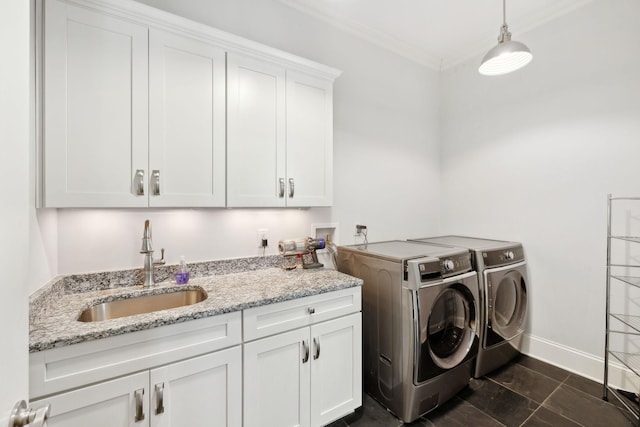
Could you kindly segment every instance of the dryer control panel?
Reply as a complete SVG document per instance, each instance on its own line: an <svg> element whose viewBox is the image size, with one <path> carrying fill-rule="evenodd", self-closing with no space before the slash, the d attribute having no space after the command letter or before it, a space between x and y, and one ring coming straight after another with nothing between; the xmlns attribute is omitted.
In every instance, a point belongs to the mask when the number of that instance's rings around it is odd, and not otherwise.
<svg viewBox="0 0 640 427"><path fill-rule="evenodd" d="M483 263L485 268L512 264L525 260L524 251L522 245L515 245L513 246L494 250L482 252Z"/></svg>

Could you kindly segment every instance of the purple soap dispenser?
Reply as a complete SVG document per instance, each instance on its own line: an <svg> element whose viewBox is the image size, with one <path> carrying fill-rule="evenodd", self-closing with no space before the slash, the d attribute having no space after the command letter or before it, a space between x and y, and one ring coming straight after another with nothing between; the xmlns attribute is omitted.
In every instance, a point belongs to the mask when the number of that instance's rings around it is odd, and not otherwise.
<svg viewBox="0 0 640 427"><path fill-rule="evenodd" d="M185 258L186 257L182 256L180 258L180 262L179 266L177 270L174 274L174 277L177 284L181 285L186 284L189 280L189 276L190 276L186 263Z"/></svg>

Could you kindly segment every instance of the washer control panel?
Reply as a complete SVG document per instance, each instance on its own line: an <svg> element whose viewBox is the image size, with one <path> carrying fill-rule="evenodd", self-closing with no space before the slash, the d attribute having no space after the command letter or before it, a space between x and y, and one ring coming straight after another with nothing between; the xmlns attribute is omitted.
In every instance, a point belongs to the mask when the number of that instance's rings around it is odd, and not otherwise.
<svg viewBox="0 0 640 427"><path fill-rule="evenodd" d="M455 275L461 274L472 270L472 266L469 252L440 258L425 258L418 260L413 260L412 264L416 266L419 280L422 283L438 280ZM405 281L408 274L409 265L405 263Z"/></svg>
<svg viewBox="0 0 640 427"><path fill-rule="evenodd" d="M446 259L442 261L441 260L442 270L445 274L446 273L454 271L455 267L455 264L453 260L449 259Z"/></svg>
<svg viewBox="0 0 640 427"><path fill-rule="evenodd" d="M448 277L456 274L460 274L471 270L472 268L470 253L468 252L463 253L446 257L440 258L440 270L442 277Z"/></svg>
<svg viewBox="0 0 640 427"><path fill-rule="evenodd" d="M404 276L407 286L412 289L418 289L424 286L429 286L432 284L436 284L449 277L464 274L472 270L470 252L466 251L444 255L440 257L434 256L428 256L404 261Z"/></svg>

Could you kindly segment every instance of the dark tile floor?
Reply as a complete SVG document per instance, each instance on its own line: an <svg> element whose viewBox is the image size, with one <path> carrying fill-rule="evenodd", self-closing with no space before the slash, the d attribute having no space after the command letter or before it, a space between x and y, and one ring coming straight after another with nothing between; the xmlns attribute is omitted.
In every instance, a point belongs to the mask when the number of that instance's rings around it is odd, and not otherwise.
<svg viewBox="0 0 640 427"><path fill-rule="evenodd" d="M354 413L333 423L328 427L397 427L401 426L422 427L468 427L485 427L514 426L537 427L542 426L565 427L617 427L638 426L637 422L613 396L608 403L602 400L602 385L546 363L526 356L521 356L512 363L480 379L472 379L469 386L444 405L410 424L404 424L367 395L363 394L363 406Z"/></svg>

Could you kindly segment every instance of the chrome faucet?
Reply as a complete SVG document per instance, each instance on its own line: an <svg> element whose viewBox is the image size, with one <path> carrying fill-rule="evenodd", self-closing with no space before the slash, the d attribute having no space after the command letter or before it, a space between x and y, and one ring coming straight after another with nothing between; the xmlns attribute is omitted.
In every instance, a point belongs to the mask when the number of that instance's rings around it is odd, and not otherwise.
<svg viewBox="0 0 640 427"><path fill-rule="evenodd" d="M144 278L143 287L151 287L154 283L154 265L165 265L164 254L164 248L161 249L161 259L157 260L153 260L152 236L150 220L145 220L142 242L142 246L140 253L145 255L144 262Z"/></svg>

